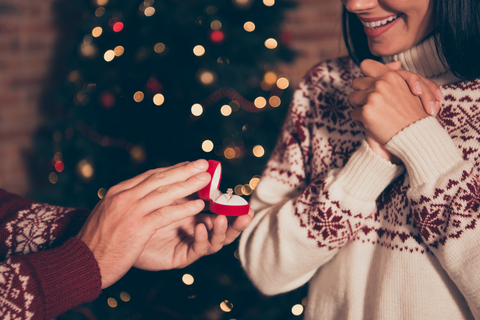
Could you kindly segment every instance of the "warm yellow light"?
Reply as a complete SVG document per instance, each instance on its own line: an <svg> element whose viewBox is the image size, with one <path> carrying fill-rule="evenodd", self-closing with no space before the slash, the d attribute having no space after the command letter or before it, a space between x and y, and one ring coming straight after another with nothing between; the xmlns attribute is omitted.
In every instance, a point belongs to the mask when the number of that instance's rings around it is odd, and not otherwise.
<svg viewBox="0 0 480 320"><path fill-rule="evenodd" d="M153 101L155 105L159 106L163 104L165 100L164 96L160 93L156 94L153 98Z"/></svg>
<svg viewBox="0 0 480 320"><path fill-rule="evenodd" d="M192 275L188 274L184 274L182 278L182 281L187 285L192 285L194 283L194 279Z"/></svg>
<svg viewBox="0 0 480 320"><path fill-rule="evenodd" d="M248 21L244 23L244 30L246 30L248 32L253 32L255 29L255 24L253 22L249 21Z"/></svg>
<svg viewBox="0 0 480 320"><path fill-rule="evenodd" d="M254 101L254 105L259 109L261 109L265 107L267 102L265 98L260 96L261 97L257 97Z"/></svg>
<svg viewBox="0 0 480 320"><path fill-rule="evenodd" d="M260 145L255 145L253 149L253 153L255 157L262 157L265 153L264 148Z"/></svg>
<svg viewBox="0 0 480 320"><path fill-rule="evenodd" d="M113 50L109 50L105 52L104 57L105 61L109 62L113 60L115 56L115 54Z"/></svg>
<svg viewBox="0 0 480 320"><path fill-rule="evenodd" d="M269 99L269 103L272 107L276 107L280 106L281 102L281 99L277 96L271 96Z"/></svg>
<svg viewBox="0 0 480 320"><path fill-rule="evenodd" d="M94 37L98 37L102 34L103 30L102 28L98 26L99 27L95 27L92 31L92 36Z"/></svg>
<svg viewBox="0 0 480 320"><path fill-rule="evenodd" d="M96 17L100 17L104 15L105 11L105 8L104 7L100 7L95 10L95 15Z"/></svg>
<svg viewBox="0 0 480 320"><path fill-rule="evenodd" d="M211 29L216 30L220 29L222 27L222 23L218 20L213 20L215 21L212 21L210 25Z"/></svg>
<svg viewBox="0 0 480 320"><path fill-rule="evenodd" d="M233 306L233 304L227 300L224 300L224 301L220 303L220 309L225 312L230 312L232 310Z"/></svg>
<svg viewBox="0 0 480 320"><path fill-rule="evenodd" d="M193 50L193 53L197 56L201 56L205 54L205 49L204 47L200 45L196 45Z"/></svg>
<svg viewBox="0 0 480 320"><path fill-rule="evenodd" d="M152 7L147 7L144 12L145 16L151 16L155 13L155 9Z"/></svg>
<svg viewBox="0 0 480 320"><path fill-rule="evenodd" d="M200 80L203 84L208 85L213 83L215 78L213 73L209 71L203 71L200 75Z"/></svg>
<svg viewBox="0 0 480 320"><path fill-rule="evenodd" d="M135 92L135 93L133 97L134 101L138 103L142 101L143 101L144 97L144 93L142 91L139 91Z"/></svg>
<svg viewBox="0 0 480 320"><path fill-rule="evenodd" d="M264 81L270 85L273 85L277 80L277 76L275 72L271 71L270 71L266 73L265 73L264 77Z"/></svg>
<svg viewBox="0 0 480 320"><path fill-rule="evenodd" d="M146 153L143 147L142 146L134 145L129 151L131 158L134 162L139 163L143 163L146 159Z"/></svg>
<svg viewBox="0 0 480 320"><path fill-rule="evenodd" d="M113 308L117 307L118 303L117 303L116 299L112 298L108 298L107 303L111 308Z"/></svg>
<svg viewBox="0 0 480 320"><path fill-rule="evenodd" d="M108 2L108 0L96 0L97 7L98 6L105 6Z"/></svg>
<svg viewBox="0 0 480 320"><path fill-rule="evenodd" d="M241 195L239 196L243 195L242 189L243 187L243 185L237 185L234 189L234 191L236 195Z"/></svg>
<svg viewBox="0 0 480 320"><path fill-rule="evenodd" d="M130 301L131 297L130 296L127 292L121 292L120 295L121 300L125 302L126 302Z"/></svg>
<svg viewBox="0 0 480 320"><path fill-rule="evenodd" d="M269 6L273 6L275 4L275 0L263 0L264 5Z"/></svg>
<svg viewBox="0 0 480 320"><path fill-rule="evenodd" d="M232 108L228 105L223 105L220 110L220 111L223 116L227 116L231 115L232 111Z"/></svg>
<svg viewBox="0 0 480 320"><path fill-rule="evenodd" d="M288 88L289 84L289 80L285 77L279 77L276 83L278 88L283 90L287 88Z"/></svg>
<svg viewBox="0 0 480 320"><path fill-rule="evenodd" d="M307 305L308 301L308 297L304 297L302 300L302 305L305 306Z"/></svg>
<svg viewBox="0 0 480 320"><path fill-rule="evenodd" d="M214 145L212 141L210 140L205 140L202 144L202 149L203 151L209 153L207 152L211 152L214 148Z"/></svg>
<svg viewBox="0 0 480 320"><path fill-rule="evenodd" d="M235 150L232 148L227 148L224 150L224 154L225 158L229 159L233 159L235 156Z"/></svg>
<svg viewBox="0 0 480 320"><path fill-rule="evenodd" d="M260 181L260 177L256 176L255 176L250 180L249 184L252 189L255 190L258 185L258 184Z"/></svg>
<svg viewBox="0 0 480 320"><path fill-rule="evenodd" d="M264 44L265 44L265 46L269 49L274 49L276 48L278 44L276 40L274 38L270 38L266 40Z"/></svg>
<svg viewBox="0 0 480 320"><path fill-rule="evenodd" d="M157 43L154 47L154 51L157 53L161 53L165 51L166 47L165 44L161 43Z"/></svg>
<svg viewBox="0 0 480 320"><path fill-rule="evenodd" d="M242 188L242 192L243 194L248 196L249 195L253 192L252 187L251 189L250 185L246 184L247 185L243 185Z"/></svg>
<svg viewBox="0 0 480 320"><path fill-rule="evenodd" d="M124 47L122 46L117 46L116 48L115 46L114 52L117 57L121 56L124 52Z"/></svg>
<svg viewBox="0 0 480 320"><path fill-rule="evenodd" d="M101 199L103 199L105 196L107 192L108 191L104 188L100 188L97 193L97 196Z"/></svg>
<svg viewBox="0 0 480 320"><path fill-rule="evenodd" d="M292 307L291 311L293 315L298 316L302 314L304 309L304 308L301 304L297 304Z"/></svg>
<svg viewBox="0 0 480 320"><path fill-rule="evenodd" d="M55 172L51 172L53 173L50 173L49 178L50 183L55 184L58 182L58 176Z"/></svg>
<svg viewBox="0 0 480 320"><path fill-rule="evenodd" d="M191 113L195 116L199 116L203 113L203 109L202 105L201 105L197 103L198 104L194 104L191 108Z"/></svg>
<svg viewBox="0 0 480 320"><path fill-rule="evenodd" d="M92 177L94 172L93 167L87 160L82 160L78 163L77 167L82 177L88 179Z"/></svg>

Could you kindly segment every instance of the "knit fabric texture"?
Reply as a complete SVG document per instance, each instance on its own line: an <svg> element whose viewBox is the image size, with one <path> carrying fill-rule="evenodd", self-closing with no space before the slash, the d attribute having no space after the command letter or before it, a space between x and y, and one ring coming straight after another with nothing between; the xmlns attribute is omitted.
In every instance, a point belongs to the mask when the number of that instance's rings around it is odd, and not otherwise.
<svg viewBox="0 0 480 320"><path fill-rule="evenodd" d="M403 161L403 165L394 165L375 154L365 141L363 131L348 115L353 108L348 102L353 79L363 75L349 57L323 62L313 68L302 81L295 93L277 144L251 200L251 206L257 212L250 226L243 232L239 244L240 260L249 277L262 293L272 295L289 291L309 282L308 302L304 319L480 319L480 231L477 226L480 215L480 107L480 80L451 83L451 73L443 68L436 55L431 56L432 39L428 39L399 57L403 68L409 70L409 64L416 66L415 71L440 83L445 99L437 116L424 118L403 129L387 143L386 148ZM384 61L394 61L393 57L384 57Z"/></svg>
<svg viewBox="0 0 480 320"><path fill-rule="evenodd" d="M0 319L41 319L49 320L77 305L94 300L101 292L101 278L98 265L89 248L81 241L73 237L79 232L90 211L83 209L74 209L41 204L12 194L0 189L0 268Z"/></svg>

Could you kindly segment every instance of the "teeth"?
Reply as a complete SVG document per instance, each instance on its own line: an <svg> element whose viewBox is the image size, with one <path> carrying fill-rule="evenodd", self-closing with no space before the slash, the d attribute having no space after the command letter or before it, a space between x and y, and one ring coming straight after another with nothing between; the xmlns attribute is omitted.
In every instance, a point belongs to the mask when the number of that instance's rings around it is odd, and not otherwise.
<svg viewBox="0 0 480 320"><path fill-rule="evenodd" d="M397 15L393 15L395 16L390 16L389 18L382 20L374 21L370 22L366 22L362 20L361 21L364 26L370 29L374 29L381 26L385 25L390 22L394 20L399 16Z"/></svg>

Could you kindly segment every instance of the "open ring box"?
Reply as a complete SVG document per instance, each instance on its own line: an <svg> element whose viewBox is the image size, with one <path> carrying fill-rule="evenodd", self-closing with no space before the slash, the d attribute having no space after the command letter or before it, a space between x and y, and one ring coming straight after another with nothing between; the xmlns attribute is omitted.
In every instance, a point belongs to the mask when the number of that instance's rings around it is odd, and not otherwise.
<svg viewBox="0 0 480 320"><path fill-rule="evenodd" d="M230 188L228 193L223 193L219 191L219 187L221 178L221 165L220 161L210 160L208 162L209 166L207 171L211 176L211 181L206 187L198 191L198 196L209 203L208 208L211 212L222 215L235 216L246 215L249 211L250 204L243 198L237 195L234 195L232 190Z"/></svg>

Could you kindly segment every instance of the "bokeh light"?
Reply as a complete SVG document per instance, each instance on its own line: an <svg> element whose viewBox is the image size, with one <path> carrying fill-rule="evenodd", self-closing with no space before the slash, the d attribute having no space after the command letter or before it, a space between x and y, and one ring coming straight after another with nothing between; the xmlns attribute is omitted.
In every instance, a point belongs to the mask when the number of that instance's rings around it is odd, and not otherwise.
<svg viewBox="0 0 480 320"><path fill-rule="evenodd" d="M265 153L265 152L264 148L260 145L255 145L253 149L253 153L255 157L262 157Z"/></svg>
<svg viewBox="0 0 480 320"><path fill-rule="evenodd" d="M49 182L53 184L56 184L58 181L58 176L55 172L51 172L53 173L50 173L49 178Z"/></svg>
<svg viewBox="0 0 480 320"><path fill-rule="evenodd" d="M234 149L229 147L224 150L224 157L227 159L232 159L234 158L236 154Z"/></svg>
<svg viewBox="0 0 480 320"><path fill-rule="evenodd" d="M197 56L201 56L205 54L205 48L201 45L196 45L193 50L193 53Z"/></svg>
<svg viewBox="0 0 480 320"><path fill-rule="evenodd" d="M160 93L156 94L155 95L153 98L153 101L155 105L159 106L163 104L165 100L164 96Z"/></svg>
<svg viewBox="0 0 480 320"><path fill-rule="evenodd" d="M195 116L199 116L203 113L203 109L202 105L201 105L197 103L198 104L194 104L191 108L191 113Z"/></svg>
<svg viewBox="0 0 480 320"><path fill-rule="evenodd" d="M277 80L277 76L275 72L271 71L270 71L266 73L265 73L264 77L264 81L270 85L273 85Z"/></svg>
<svg viewBox="0 0 480 320"><path fill-rule="evenodd" d="M250 180L249 184L252 189L255 190L258 185L259 181L260 183L260 178L259 176L255 176Z"/></svg>
<svg viewBox="0 0 480 320"><path fill-rule="evenodd" d="M233 304L227 300L224 300L224 301L220 303L220 309L225 312L231 312L231 311L233 308Z"/></svg>
<svg viewBox="0 0 480 320"><path fill-rule="evenodd" d="M107 50L104 55L104 60L108 62L112 61L114 59L115 55L115 54L114 50Z"/></svg>
<svg viewBox="0 0 480 320"><path fill-rule="evenodd" d="M115 56L119 57L120 56L124 53L124 47L122 46L116 46L114 50Z"/></svg>
<svg viewBox="0 0 480 320"><path fill-rule="evenodd" d="M154 51L157 53L161 53L165 51L166 47L164 43L157 43L154 47Z"/></svg>
<svg viewBox="0 0 480 320"><path fill-rule="evenodd" d="M194 277L192 275L188 274L184 274L182 278L183 283L187 285L192 285L194 282Z"/></svg>
<svg viewBox="0 0 480 320"><path fill-rule="evenodd" d="M248 32L253 32L255 29L255 24L253 23L254 22L248 21L244 23L244 30Z"/></svg>
<svg viewBox="0 0 480 320"><path fill-rule="evenodd" d="M278 43L274 38L270 38L266 40L264 44L265 44L265 48L266 47L269 49L275 49L277 47Z"/></svg>
<svg viewBox="0 0 480 320"><path fill-rule="evenodd" d="M121 292L120 295L121 300L125 302L127 302L131 300L131 299L130 295L126 292Z"/></svg>
<svg viewBox="0 0 480 320"><path fill-rule="evenodd" d="M279 77L276 83L278 88L283 90L287 88L288 88L289 84L289 80L285 77Z"/></svg>
<svg viewBox="0 0 480 320"><path fill-rule="evenodd" d="M265 98L260 96L261 97L257 97L254 101L254 105L259 109L261 109L265 107L267 103L266 99Z"/></svg>
<svg viewBox="0 0 480 320"><path fill-rule="evenodd" d="M142 101L143 101L144 97L144 93L142 91L139 91L135 92L135 93L133 97L134 101L138 103Z"/></svg>
<svg viewBox="0 0 480 320"><path fill-rule="evenodd" d="M269 104L273 107L275 108L276 107L280 106L281 102L281 99L277 96L271 96L269 99Z"/></svg>
<svg viewBox="0 0 480 320"><path fill-rule="evenodd" d="M97 192L97 196L101 199L103 199L105 196L107 192L108 191L104 188L100 188Z"/></svg>
<svg viewBox="0 0 480 320"><path fill-rule="evenodd" d="M94 174L94 170L92 164L87 160L81 160L77 165L77 170L82 178L86 179L90 179L93 175Z"/></svg>
<svg viewBox="0 0 480 320"><path fill-rule="evenodd" d="M232 111L232 108L228 105L223 105L220 110L220 111L223 116L227 116L231 115Z"/></svg>
<svg viewBox="0 0 480 320"><path fill-rule="evenodd" d="M263 0L264 5L267 6L273 6L275 4L275 0Z"/></svg>
<svg viewBox="0 0 480 320"><path fill-rule="evenodd" d="M145 16L149 17L153 15L154 15L155 11L156 10L152 7L147 7L144 12Z"/></svg>
<svg viewBox="0 0 480 320"><path fill-rule="evenodd" d="M117 299L115 299L111 297L112 298L108 298L107 303L109 307L114 308L118 306L118 302L115 300Z"/></svg>
<svg viewBox="0 0 480 320"><path fill-rule="evenodd" d="M215 30L219 30L222 26L222 24L219 20L215 20L213 21L212 21L210 25L211 29Z"/></svg>
<svg viewBox="0 0 480 320"><path fill-rule="evenodd" d="M214 145L212 141L210 140L207 140L203 141L202 145L202 149L203 151L209 153L207 152L211 152L214 148Z"/></svg>
<svg viewBox="0 0 480 320"><path fill-rule="evenodd" d="M208 71L202 71L200 74L200 82L205 85L209 85L213 83L215 80L215 76L212 72Z"/></svg>
<svg viewBox="0 0 480 320"><path fill-rule="evenodd" d="M95 1L97 6L105 6L108 2L108 0L97 0Z"/></svg>
<svg viewBox="0 0 480 320"><path fill-rule="evenodd" d="M123 23L118 21L114 23L112 28L114 32L119 32L123 30L124 26L124 24Z"/></svg>
<svg viewBox="0 0 480 320"><path fill-rule="evenodd" d="M94 37L98 37L102 34L103 30L102 28L98 26L99 27L95 27L92 31L92 36Z"/></svg>
<svg viewBox="0 0 480 320"><path fill-rule="evenodd" d="M104 15L105 13L105 9L104 7L100 7L95 10L95 15L96 17L100 17Z"/></svg>
<svg viewBox="0 0 480 320"><path fill-rule="evenodd" d="M304 309L304 308L301 304L297 304L292 307L291 311L293 315L298 316L302 314Z"/></svg>

